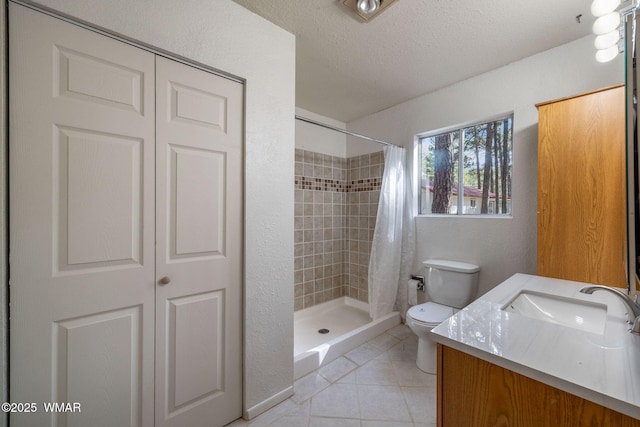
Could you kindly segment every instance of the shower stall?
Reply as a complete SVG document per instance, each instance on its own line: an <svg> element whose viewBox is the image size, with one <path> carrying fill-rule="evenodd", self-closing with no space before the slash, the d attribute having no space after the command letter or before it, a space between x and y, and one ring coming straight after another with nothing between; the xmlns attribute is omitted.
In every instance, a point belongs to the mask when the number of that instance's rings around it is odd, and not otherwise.
<svg viewBox="0 0 640 427"><path fill-rule="evenodd" d="M295 151L294 298L294 342L295 378L299 377L347 352L401 322L397 311L374 322L369 316L368 299L368 279L369 259L375 226L384 166L383 150L376 145L377 151L346 158L300 149Z"/></svg>
<svg viewBox="0 0 640 427"><path fill-rule="evenodd" d="M364 302L368 302L367 281L370 249L375 225L383 168L383 151L347 158L343 158L297 149L295 155L295 259L294 276L295 280L294 307L296 311L340 297L345 296Z"/></svg>

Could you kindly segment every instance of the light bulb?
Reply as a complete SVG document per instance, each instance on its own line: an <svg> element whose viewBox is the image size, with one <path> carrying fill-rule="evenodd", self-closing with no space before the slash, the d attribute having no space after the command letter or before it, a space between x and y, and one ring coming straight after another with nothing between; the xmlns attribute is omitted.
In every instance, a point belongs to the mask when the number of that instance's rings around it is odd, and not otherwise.
<svg viewBox="0 0 640 427"><path fill-rule="evenodd" d="M619 54L617 45L610 47L606 49L600 50L597 51L595 57L597 61L602 63L611 61L612 60Z"/></svg>
<svg viewBox="0 0 640 427"><path fill-rule="evenodd" d="M594 22L592 29L595 34L600 35L608 33L618 28L621 22L620 14L617 11L600 17Z"/></svg>
<svg viewBox="0 0 640 427"><path fill-rule="evenodd" d="M357 8L359 12L365 15L368 15L373 13L379 8L380 4L380 0L358 0L357 4Z"/></svg>
<svg viewBox="0 0 640 427"><path fill-rule="evenodd" d="M596 49L601 50L606 49L612 46L617 44L620 39L620 33L617 29L611 32L601 35L600 35L595 38L594 45Z"/></svg>
<svg viewBox="0 0 640 427"><path fill-rule="evenodd" d="M610 13L614 11L620 4L622 0L594 0L591 6L591 11L592 15L596 17L600 17Z"/></svg>

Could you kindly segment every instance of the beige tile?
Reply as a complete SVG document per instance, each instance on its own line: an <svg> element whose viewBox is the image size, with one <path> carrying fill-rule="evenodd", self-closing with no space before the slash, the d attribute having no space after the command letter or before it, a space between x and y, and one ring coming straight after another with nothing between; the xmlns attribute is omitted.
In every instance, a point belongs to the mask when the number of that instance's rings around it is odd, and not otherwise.
<svg viewBox="0 0 640 427"><path fill-rule="evenodd" d="M302 170L302 175L306 177L313 177L314 167L312 164L307 163L303 163Z"/></svg>
<svg viewBox="0 0 640 427"><path fill-rule="evenodd" d="M415 361L399 360L392 360L391 363L396 375L399 385L405 387L435 387L436 381L436 375L426 373L417 368Z"/></svg>
<svg viewBox="0 0 640 427"><path fill-rule="evenodd" d="M250 424L246 421L242 419L239 419L232 422L228 424L224 426L226 427L244 427L249 425Z"/></svg>
<svg viewBox="0 0 640 427"><path fill-rule="evenodd" d="M311 293L311 295L305 295L303 298L303 304L304 308L306 308L314 305L314 297Z"/></svg>
<svg viewBox="0 0 640 427"><path fill-rule="evenodd" d="M410 422L386 421L376 421L362 420L361 425L363 427L414 427L414 424Z"/></svg>
<svg viewBox="0 0 640 427"><path fill-rule="evenodd" d="M375 357L372 361L387 361L387 362L391 360L389 357L389 351L386 351Z"/></svg>
<svg viewBox="0 0 640 427"><path fill-rule="evenodd" d="M433 387L402 387L401 389L406 403L413 421L415 422L430 423L436 423L436 389Z"/></svg>
<svg viewBox="0 0 640 427"><path fill-rule="evenodd" d="M285 414L288 416L302 416L309 417L310 415L310 400L306 400L306 401L296 406L288 412Z"/></svg>
<svg viewBox="0 0 640 427"><path fill-rule="evenodd" d="M309 421L309 416L283 416L271 424L269 424L269 427L303 427L308 425Z"/></svg>
<svg viewBox="0 0 640 427"><path fill-rule="evenodd" d="M311 151L306 150L302 150L302 161L306 163L310 163L313 164L314 160L314 153Z"/></svg>
<svg viewBox="0 0 640 427"><path fill-rule="evenodd" d="M270 409L249 422L247 426L254 427L262 427L267 426L289 412L297 405L289 399Z"/></svg>
<svg viewBox="0 0 640 427"><path fill-rule="evenodd" d="M380 349L368 343L366 343L349 352L345 356L354 362L359 365L363 365L377 356L383 352Z"/></svg>
<svg viewBox="0 0 640 427"><path fill-rule="evenodd" d="M403 340L411 335L412 333L410 329L407 325L403 324L401 324L397 326L386 331L386 333L391 335L399 339Z"/></svg>
<svg viewBox="0 0 640 427"><path fill-rule="evenodd" d="M343 377L336 382L336 383L343 384L356 384L356 376L355 371L352 371L352 372Z"/></svg>
<svg viewBox="0 0 640 427"><path fill-rule="evenodd" d="M315 395L311 401L311 417L317 417L360 418L360 413L357 395L357 386L354 384L334 384Z"/></svg>
<svg viewBox="0 0 640 427"><path fill-rule="evenodd" d="M364 387L358 386L358 400L360 405L361 419L387 421L395 421L408 422L412 421L404 397L400 388L395 386L383 386L371 385Z"/></svg>
<svg viewBox="0 0 640 427"><path fill-rule="evenodd" d="M390 360L394 360L401 361L411 362L415 363L416 358L417 354L417 342L414 344L412 340L404 340L393 347L387 351Z"/></svg>
<svg viewBox="0 0 640 427"><path fill-rule="evenodd" d="M351 372L359 366L344 357L340 357L319 369L319 374L321 375L330 382L333 383L346 375Z"/></svg>
<svg viewBox="0 0 640 427"><path fill-rule="evenodd" d="M310 420L309 427L360 427L360 419L353 419L331 418L319 418L311 418Z"/></svg>
<svg viewBox="0 0 640 427"><path fill-rule="evenodd" d="M358 385L398 385L394 369L392 367L389 361L375 359L356 369L356 380Z"/></svg>
<svg viewBox="0 0 640 427"><path fill-rule="evenodd" d="M329 386L331 384L324 378L315 371L299 379L294 382L294 394L291 398L295 403L299 404L307 400Z"/></svg>
<svg viewBox="0 0 640 427"><path fill-rule="evenodd" d="M387 333L384 333L379 335L373 339L369 341L370 344L383 351L387 350L399 343L400 341L399 339Z"/></svg>

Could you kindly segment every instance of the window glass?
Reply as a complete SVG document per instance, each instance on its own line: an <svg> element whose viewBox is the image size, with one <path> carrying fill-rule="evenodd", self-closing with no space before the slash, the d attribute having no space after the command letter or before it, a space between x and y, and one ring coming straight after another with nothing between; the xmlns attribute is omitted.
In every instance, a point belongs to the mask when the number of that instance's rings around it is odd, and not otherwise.
<svg viewBox="0 0 640 427"><path fill-rule="evenodd" d="M511 215L512 195L512 159L513 113L493 120L459 127L440 132L419 136L420 187L419 202L419 214L479 215L485 214L496 215Z"/></svg>

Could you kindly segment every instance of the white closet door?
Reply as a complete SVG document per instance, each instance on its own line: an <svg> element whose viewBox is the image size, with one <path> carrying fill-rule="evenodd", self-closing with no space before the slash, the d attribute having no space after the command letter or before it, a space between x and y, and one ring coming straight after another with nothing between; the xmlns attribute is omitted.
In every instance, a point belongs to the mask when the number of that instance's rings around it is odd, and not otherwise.
<svg viewBox="0 0 640 427"><path fill-rule="evenodd" d="M242 222L243 178L242 161L243 85L160 57L156 58L157 187L156 202L157 251L156 338L156 426L221 426L241 416L242 349L241 345L242 329L241 285L242 281Z"/></svg>
<svg viewBox="0 0 640 427"><path fill-rule="evenodd" d="M36 402L37 413L11 414L11 427L26 426L152 426L154 422L154 110L154 55L17 5L10 3L10 299L10 393L12 402ZM46 413L43 402L80 402L81 413Z"/></svg>

